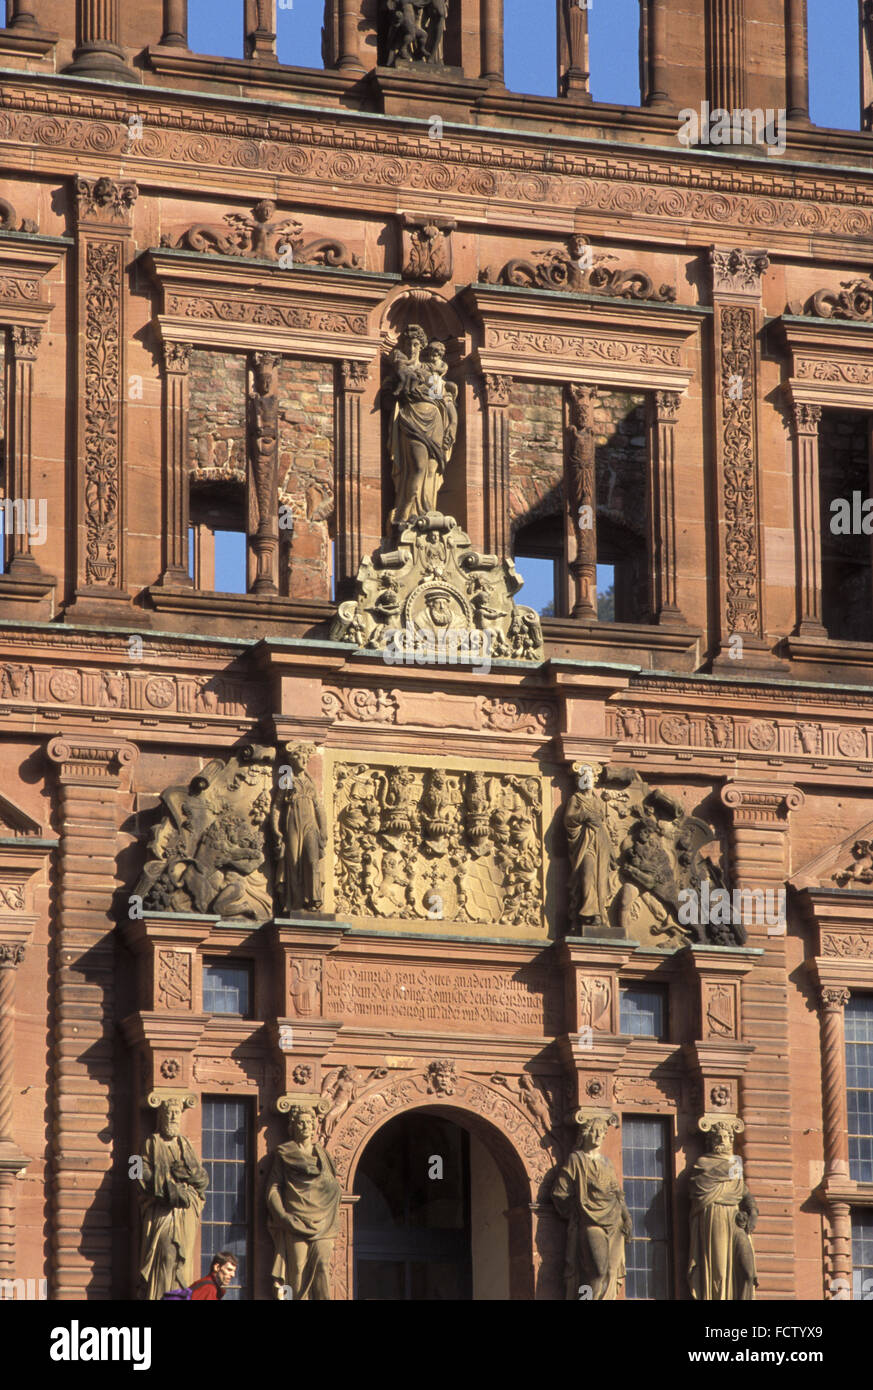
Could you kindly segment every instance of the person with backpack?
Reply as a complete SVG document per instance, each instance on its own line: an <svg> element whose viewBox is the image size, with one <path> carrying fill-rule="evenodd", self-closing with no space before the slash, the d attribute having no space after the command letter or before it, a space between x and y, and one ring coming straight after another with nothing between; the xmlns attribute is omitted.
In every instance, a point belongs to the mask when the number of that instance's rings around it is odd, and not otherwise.
<svg viewBox="0 0 873 1390"><path fill-rule="evenodd" d="M237 1259L231 1252L221 1251L214 1256L208 1274L195 1282L189 1288L178 1288L164 1295L162 1301L218 1301L224 1297L228 1286L232 1281L237 1268Z"/></svg>

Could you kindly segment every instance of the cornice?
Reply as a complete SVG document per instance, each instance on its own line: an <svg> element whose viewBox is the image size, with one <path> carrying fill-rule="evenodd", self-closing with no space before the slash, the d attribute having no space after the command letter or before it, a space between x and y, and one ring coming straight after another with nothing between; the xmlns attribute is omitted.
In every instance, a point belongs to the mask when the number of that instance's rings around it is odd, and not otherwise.
<svg viewBox="0 0 873 1390"><path fill-rule="evenodd" d="M531 133L446 125L443 140L430 140L426 123L334 109L261 113L257 103L230 103L221 97L145 88L136 91L137 110L144 118L142 138L129 138L130 96L31 80L5 82L0 98L0 145L68 157L47 164L62 178L69 170L68 155L90 156L96 168L117 170L119 165L145 189L151 183L188 185L192 168L216 181L222 173L247 175L249 191L271 188L292 199L304 180L320 188L326 201L360 206L358 190L365 189L373 211L393 206L399 190L424 204L452 198L454 212L467 203L469 221L485 221L484 199L492 212L502 204L506 222L528 222L532 208L540 208L550 224L570 223L582 208L589 226L626 216L684 244L697 233L706 242L715 223L721 239L743 233L768 245L798 241L797 255L809 256L809 237L824 234L836 238L829 255L857 246L858 237L873 237L873 184L866 169L852 177L826 166L802 170L748 163L718 164L691 151L673 156L659 147L613 147L608 153L593 140L555 134L547 144ZM48 162L28 159L30 171Z"/></svg>

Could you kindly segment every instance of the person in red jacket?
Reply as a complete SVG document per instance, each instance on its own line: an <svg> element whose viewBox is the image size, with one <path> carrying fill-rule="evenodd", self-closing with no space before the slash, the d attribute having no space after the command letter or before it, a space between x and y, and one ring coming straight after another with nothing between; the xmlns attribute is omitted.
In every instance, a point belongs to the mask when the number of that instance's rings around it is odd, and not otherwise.
<svg viewBox="0 0 873 1390"><path fill-rule="evenodd" d="M237 1266L237 1259L230 1252L219 1252L213 1259L209 1274L205 1276L191 1285L191 1301L218 1301L224 1297L227 1286L232 1282Z"/></svg>

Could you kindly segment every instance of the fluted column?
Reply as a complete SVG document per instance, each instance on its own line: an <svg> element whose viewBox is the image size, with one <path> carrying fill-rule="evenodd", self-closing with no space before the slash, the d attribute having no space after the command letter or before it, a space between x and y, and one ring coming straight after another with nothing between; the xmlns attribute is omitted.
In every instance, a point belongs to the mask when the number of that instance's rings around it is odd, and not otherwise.
<svg viewBox="0 0 873 1390"><path fill-rule="evenodd" d="M678 602L678 578L675 467L675 430L682 394L674 391L656 391L651 399L650 407L653 417L651 432L653 477L652 486L654 522L651 553L655 583L654 603L658 623L680 623L684 621Z"/></svg>
<svg viewBox="0 0 873 1390"><path fill-rule="evenodd" d="M509 504L509 432L508 409L510 405L512 378L488 372L485 377L486 424L485 441L485 550L501 557L509 557L511 546Z"/></svg>
<svg viewBox="0 0 873 1390"><path fill-rule="evenodd" d="M32 552L32 531L39 520L39 499L34 497L32 485L32 415L34 368L42 333L38 327L14 326L10 334L12 359L11 384L9 408L9 437L7 444L10 473L10 497L21 501L24 507L26 524L16 526L13 532L9 572L18 579L39 578L43 573Z"/></svg>
<svg viewBox="0 0 873 1390"><path fill-rule="evenodd" d="M73 61L64 71L85 76L106 77L127 81L137 81L137 77L125 60L125 54L120 42L120 0L77 0L77 45L73 54Z"/></svg>
<svg viewBox="0 0 873 1390"><path fill-rule="evenodd" d="M191 345L186 343L164 342L163 351L165 385L163 407L165 488L164 493L164 566L161 578L161 584L190 586L192 582L189 573L189 492L190 486L187 451L189 374Z"/></svg>
<svg viewBox="0 0 873 1390"><path fill-rule="evenodd" d="M345 594L355 579L362 557L362 397L369 380L369 363L345 359L340 363L337 384L338 406L337 416L338 436L336 443L337 473L336 578L337 592Z"/></svg>
<svg viewBox="0 0 873 1390"><path fill-rule="evenodd" d="M791 402L797 568L797 618L796 633L803 636L826 637L826 630L822 621L821 527L819 484L819 429L822 407L801 402Z"/></svg>
<svg viewBox="0 0 873 1390"><path fill-rule="evenodd" d="M164 0L164 29L161 39L161 45L188 49L188 0Z"/></svg>
<svg viewBox="0 0 873 1390"><path fill-rule="evenodd" d="M575 550L569 561L569 570L572 581L571 617L587 622L597 621L597 555L595 437L593 413L597 398L597 388L576 384L566 387L567 423L567 443L565 451L565 492L569 514L568 529Z"/></svg>
<svg viewBox="0 0 873 1390"><path fill-rule="evenodd" d="M707 86L708 98L713 108L731 111L745 106L745 67L744 0L708 0L707 25Z"/></svg>
<svg viewBox="0 0 873 1390"><path fill-rule="evenodd" d="M787 84L787 115L789 119L809 122L808 40L807 33L807 0L787 0L786 10L788 63Z"/></svg>

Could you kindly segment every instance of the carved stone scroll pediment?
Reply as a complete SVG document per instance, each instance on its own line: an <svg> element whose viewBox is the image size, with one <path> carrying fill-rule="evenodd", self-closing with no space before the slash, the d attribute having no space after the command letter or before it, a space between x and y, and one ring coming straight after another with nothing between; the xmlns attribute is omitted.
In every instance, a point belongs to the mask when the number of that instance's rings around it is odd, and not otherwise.
<svg viewBox="0 0 873 1390"><path fill-rule="evenodd" d="M318 265L336 268L359 268L359 260L342 241L332 238L319 238L306 242L302 223L292 216L275 217L276 205L270 200L262 200L253 207L251 214L232 212L224 215L224 225L197 222L178 235L166 232L160 240L163 248L287 263L289 269L297 266Z"/></svg>
<svg viewBox="0 0 873 1390"><path fill-rule="evenodd" d="M355 598L341 604L331 634L333 640L351 642L361 647L390 653L395 664L437 664L441 662L478 662L497 658L534 661L544 660L539 616L532 609L516 605L514 598L523 585L511 561L478 552L454 518L432 511L403 525L396 550L381 549L373 558L365 558L358 573Z"/></svg>
<svg viewBox="0 0 873 1390"><path fill-rule="evenodd" d="M786 309L791 314L858 322L873 322L873 278L867 276L840 282L840 288L836 290L825 288L818 290L805 303L791 302Z"/></svg>
<svg viewBox="0 0 873 1390"><path fill-rule="evenodd" d="M594 251L585 237L576 235L569 238L566 248L549 248L535 251L528 257L517 258L507 262L498 274L486 269L481 274L481 283L498 283L510 286L609 296L639 301L646 300L663 303L676 302L675 287L663 283L658 289L650 276L638 268L610 268L607 263L618 259L613 255Z"/></svg>

